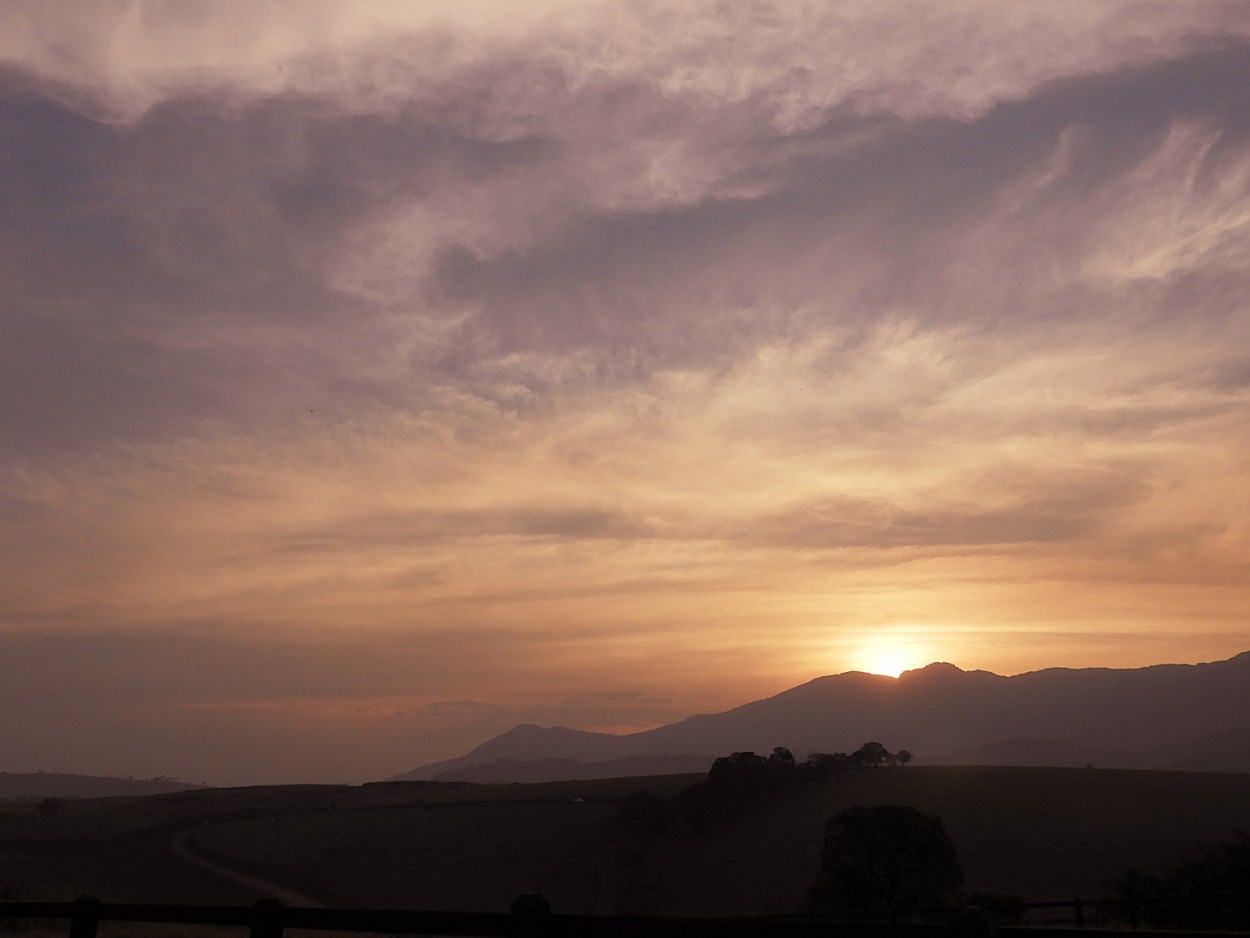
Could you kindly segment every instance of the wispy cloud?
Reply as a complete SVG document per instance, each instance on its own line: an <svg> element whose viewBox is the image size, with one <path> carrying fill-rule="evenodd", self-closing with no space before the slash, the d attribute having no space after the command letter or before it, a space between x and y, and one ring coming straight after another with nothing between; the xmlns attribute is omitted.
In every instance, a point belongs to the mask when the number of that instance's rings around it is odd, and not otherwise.
<svg viewBox="0 0 1250 938"><path fill-rule="evenodd" d="M932 657L1001 670L1231 654L1245 645L1250 389L1246 303L1250 264L1250 20L1242 3L950 4L903 13L896 4L550 4L364 8L328 3L171 4L10 4L0 15L0 331L0 638L24 704L11 723L18 769L80 750L81 769L205 776L219 762L178 743L193 725L231 752L277 737L267 778L386 773L457 752L521 719L623 729L735 702L851 666L866 634L900 635ZM108 724L145 727L121 764L102 741ZM324 726L351 754L340 771L312 738ZM261 770L239 759L230 778Z"/></svg>

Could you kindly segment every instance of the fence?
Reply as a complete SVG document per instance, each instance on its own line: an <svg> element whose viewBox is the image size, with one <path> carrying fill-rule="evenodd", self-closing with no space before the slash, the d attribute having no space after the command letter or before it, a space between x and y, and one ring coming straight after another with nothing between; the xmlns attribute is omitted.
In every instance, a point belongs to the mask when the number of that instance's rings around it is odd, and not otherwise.
<svg viewBox="0 0 1250 938"><path fill-rule="evenodd" d="M946 910L947 921L940 925L843 923L818 920L734 919L677 919L551 914L538 897L520 897L511 913L492 913L295 908L268 898L249 906L199 906L104 903L85 896L72 903L0 902L0 919L68 920L70 938L95 938L99 922L156 923L247 927L250 938L282 938L286 929L403 935L476 936L480 938L658 938L800 938L836 935L842 938L938 938L945 935L984 938L997 930L990 916L971 910L962 913ZM1014 938L1054 938L1056 928L1009 925L1001 930ZM1086 903L1077 900L1067 903L1034 903L1029 908L1074 908L1074 924L1083 925ZM1134 930L1133 938L1192 938L1192 932ZM1124 938L1126 931L1084 927L1081 938Z"/></svg>

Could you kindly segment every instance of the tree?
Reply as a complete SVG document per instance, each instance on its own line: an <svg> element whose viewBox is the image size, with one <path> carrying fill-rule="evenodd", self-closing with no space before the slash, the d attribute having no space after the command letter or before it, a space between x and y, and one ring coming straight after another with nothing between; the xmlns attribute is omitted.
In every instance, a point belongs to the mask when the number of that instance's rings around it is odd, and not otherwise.
<svg viewBox="0 0 1250 938"><path fill-rule="evenodd" d="M1107 884L1121 904L1121 915L1137 924L1160 929L1229 929L1243 931L1250 928L1250 833L1238 831L1231 840L1210 844L1199 844L1197 854L1178 859L1166 867L1160 875L1151 875L1131 868L1122 879Z"/></svg>
<svg viewBox="0 0 1250 938"><path fill-rule="evenodd" d="M48 818L59 816L64 813L67 807L67 803L65 799L57 797L45 797L39 802L37 810L41 817Z"/></svg>
<svg viewBox="0 0 1250 938"><path fill-rule="evenodd" d="M908 910L956 905L963 876L955 848L940 819L901 805L853 806L833 816L826 824L822 849L822 864L818 880L809 893L814 912L848 914L858 917L892 917Z"/></svg>
<svg viewBox="0 0 1250 938"><path fill-rule="evenodd" d="M793 769L796 763L793 753L787 747L775 747L772 754L769 756L768 761L771 765L779 767L783 769Z"/></svg>
<svg viewBox="0 0 1250 938"><path fill-rule="evenodd" d="M828 753L812 752L807 759L807 763L811 768L812 773L817 781L824 781L831 777L837 777L852 764L850 757L845 753Z"/></svg>
<svg viewBox="0 0 1250 938"><path fill-rule="evenodd" d="M901 749L895 754L898 764L905 765L912 761L913 756L911 752L905 749Z"/></svg>
<svg viewBox="0 0 1250 938"><path fill-rule="evenodd" d="M857 768L870 767L877 767L893 758L892 754L880 742L870 741L865 743L851 755L852 761Z"/></svg>

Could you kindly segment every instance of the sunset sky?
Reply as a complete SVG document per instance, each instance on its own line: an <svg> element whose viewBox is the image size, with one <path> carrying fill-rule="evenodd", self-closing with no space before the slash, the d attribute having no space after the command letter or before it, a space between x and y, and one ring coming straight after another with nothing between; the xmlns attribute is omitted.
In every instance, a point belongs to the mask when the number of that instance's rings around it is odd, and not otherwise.
<svg viewBox="0 0 1250 938"><path fill-rule="evenodd" d="M786 0L365 3L342 0L87 3L7 0L0 19L0 770L176 777L209 782L366 781L458 754L519 722L629 732L768 695L825 673L916 667L937 659L998 672L1217 660L1250 648L1250 10L1246 2Z"/></svg>

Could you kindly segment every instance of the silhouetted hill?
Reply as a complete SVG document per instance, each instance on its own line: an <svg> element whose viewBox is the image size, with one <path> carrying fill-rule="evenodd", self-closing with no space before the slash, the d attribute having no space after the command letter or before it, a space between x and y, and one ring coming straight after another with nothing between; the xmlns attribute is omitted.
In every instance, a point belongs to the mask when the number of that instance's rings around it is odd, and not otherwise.
<svg viewBox="0 0 1250 938"><path fill-rule="evenodd" d="M534 763L549 759L591 764L661 754L696 756L746 750L765 752L780 744L797 751L851 751L870 738L913 751L918 762L981 764L1094 765L1201 770L1244 770L1250 762L1250 655L1250 651L1225 661L1194 665L1162 665L1137 669L1050 669L1007 677L939 662L894 678L857 672L821 677L777 695L716 714L699 715L648 731L620 736L555 727L519 726L458 758L425 766L396 778L461 778L467 768L493 762ZM549 767L554 771L584 770L558 762ZM1029 756L1030 741L1036 741L1036 757Z"/></svg>
<svg viewBox="0 0 1250 938"><path fill-rule="evenodd" d="M477 783L540 782L556 780L568 781L682 774L705 772L716 756L711 754L682 754L662 753L641 755L606 761L582 761L570 759L513 760L506 759L448 769L436 775L438 781L461 781Z"/></svg>
<svg viewBox="0 0 1250 938"><path fill-rule="evenodd" d="M167 778L128 779L43 772L29 773L0 773L0 801L28 800L49 797L74 798L90 798L163 794L204 787Z"/></svg>
<svg viewBox="0 0 1250 938"><path fill-rule="evenodd" d="M947 753L924 761L930 764L959 765L1058 767L1079 767L1094 765L1100 768L1122 768L1141 758L1137 754L1079 745L1052 739L1011 739Z"/></svg>
<svg viewBox="0 0 1250 938"><path fill-rule="evenodd" d="M1198 768L1205 771L1240 772L1250 773L1250 724L1228 731L1212 732L1155 752L1154 756L1161 767L1182 770Z"/></svg>

